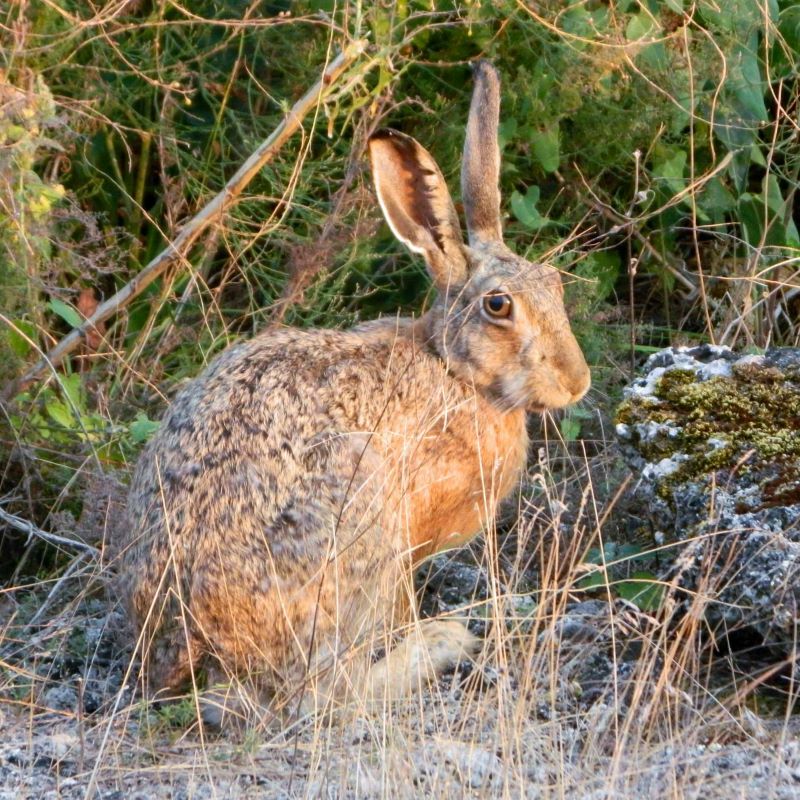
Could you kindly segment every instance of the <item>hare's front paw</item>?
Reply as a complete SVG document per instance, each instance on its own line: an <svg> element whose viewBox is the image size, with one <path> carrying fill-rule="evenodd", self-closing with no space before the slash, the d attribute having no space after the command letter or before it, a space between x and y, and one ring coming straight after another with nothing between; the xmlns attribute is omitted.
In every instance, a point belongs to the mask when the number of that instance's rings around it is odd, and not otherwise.
<svg viewBox="0 0 800 800"><path fill-rule="evenodd" d="M427 620L413 627L406 639L401 642L370 670L367 690L369 703L400 699L424 688L435 680L441 674L464 658L472 655L478 647L478 639L460 622L440 620Z"/></svg>
<svg viewBox="0 0 800 800"><path fill-rule="evenodd" d="M417 647L417 655L428 660L437 676L447 669L453 667L461 660L474 654L478 648L479 641L467 628L464 624L451 620L434 620L423 621L420 626L420 641Z"/></svg>

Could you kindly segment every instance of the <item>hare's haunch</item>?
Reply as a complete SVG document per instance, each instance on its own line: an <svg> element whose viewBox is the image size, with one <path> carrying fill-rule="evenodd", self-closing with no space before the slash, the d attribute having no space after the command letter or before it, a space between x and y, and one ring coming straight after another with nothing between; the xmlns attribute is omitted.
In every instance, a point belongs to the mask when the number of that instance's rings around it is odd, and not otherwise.
<svg viewBox="0 0 800 800"><path fill-rule="evenodd" d="M499 78L491 65L478 63L461 171L470 246L464 244L454 206L436 162L414 139L387 129L370 139L370 156L379 203L395 235L425 260L439 295L422 319L383 319L348 331L272 329L229 349L178 395L140 459L130 489L118 585L139 635L148 692L178 690L187 685L194 671L249 681L278 707L303 692L317 703L362 693L364 699L396 698L420 686L474 645L465 627L451 621L414 622L411 574L414 564L432 552L468 541L491 519L498 503L512 490L526 459L525 412L561 407L579 399L589 387L589 371L565 316L559 272L515 256L501 241L498 144ZM385 659L370 665L370 654L385 649ZM406 639L392 649L391 636L400 632Z"/></svg>

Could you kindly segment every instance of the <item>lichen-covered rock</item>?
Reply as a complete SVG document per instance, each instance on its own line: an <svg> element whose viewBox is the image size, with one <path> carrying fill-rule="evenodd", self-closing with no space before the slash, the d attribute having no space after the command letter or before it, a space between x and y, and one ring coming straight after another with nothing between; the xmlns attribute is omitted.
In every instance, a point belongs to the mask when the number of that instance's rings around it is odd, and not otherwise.
<svg viewBox="0 0 800 800"><path fill-rule="evenodd" d="M665 576L686 592L687 603L706 598L705 620L725 631L746 626L759 632L765 643L786 652L796 650L800 623L800 349L786 348L768 350L764 355L737 356L726 347L704 345L692 348L670 348L649 357L641 377L628 387L616 417L616 431L626 458L639 477L634 492L636 513L662 543L683 543Z"/></svg>

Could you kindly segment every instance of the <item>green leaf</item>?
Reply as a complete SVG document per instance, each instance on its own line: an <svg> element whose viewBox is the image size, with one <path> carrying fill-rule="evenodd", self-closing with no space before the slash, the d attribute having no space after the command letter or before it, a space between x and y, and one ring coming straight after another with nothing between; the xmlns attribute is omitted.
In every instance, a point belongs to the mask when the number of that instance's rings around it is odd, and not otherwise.
<svg viewBox="0 0 800 800"><path fill-rule="evenodd" d="M83 320L79 312L72 306L57 298L53 298L47 303L47 307L54 313L74 328L80 326Z"/></svg>
<svg viewBox="0 0 800 800"><path fill-rule="evenodd" d="M701 8L702 16L713 26L728 32L735 33L742 39L754 25L759 25L763 13L762 4L746 0L727 0L723 3L702 3Z"/></svg>
<svg viewBox="0 0 800 800"><path fill-rule="evenodd" d="M47 403L45 407L48 414L56 423L65 428L71 430L76 427L76 419L69 406L65 403L57 399L53 399Z"/></svg>
<svg viewBox="0 0 800 800"><path fill-rule="evenodd" d="M527 189L525 196L516 191L512 193L511 200L511 204L512 210L517 220L525 227L535 231L540 229L550 222L547 218L543 217L536 208L540 194L540 190L538 186L532 186Z"/></svg>
<svg viewBox="0 0 800 800"><path fill-rule="evenodd" d="M597 548L593 548L589 550L585 559L586 563L594 564L613 563L634 558L642 553L642 548L638 545L626 543L622 545L612 541L605 543L602 552Z"/></svg>
<svg viewBox="0 0 800 800"><path fill-rule="evenodd" d="M629 579L615 584L614 588L618 596L632 602L644 611L657 611L663 603L664 587L653 573L646 571L637 571L632 574Z"/></svg>
<svg viewBox="0 0 800 800"><path fill-rule="evenodd" d="M608 583L605 569L601 569L580 579L576 585L576 589L585 591L589 591L607 587Z"/></svg>
<svg viewBox="0 0 800 800"><path fill-rule="evenodd" d="M777 176L773 173L768 174L770 175L765 176L763 189L766 199L768 209L778 214L782 214L785 209L785 201L783 197Z"/></svg>
<svg viewBox="0 0 800 800"><path fill-rule="evenodd" d="M571 4L566 8L561 16L561 27L565 32L579 36L586 37L590 37L595 33L592 27L592 19L584 4ZM577 51L585 47L577 41L574 45Z"/></svg>
<svg viewBox="0 0 800 800"><path fill-rule="evenodd" d="M160 422L150 420L144 412L139 412L135 420L130 424L129 429L130 434L134 442L139 443L143 443L149 440L154 433L159 429Z"/></svg>
<svg viewBox="0 0 800 800"><path fill-rule="evenodd" d="M631 16L627 25L625 34L627 41L634 41L655 36L659 28L657 23L653 16L643 13L639 13Z"/></svg>
<svg viewBox="0 0 800 800"><path fill-rule="evenodd" d="M764 177L762 190L767 209L767 220L769 228L766 242L780 247L796 243L798 239L798 232L792 217L792 209L787 207L787 201L783 196L779 179L775 173L770 173Z"/></svg>
<svg viewBox="0 0 800 800"><path fill-rule="evenodd" d="M753 144L749 150L750 160L755 164L761 167L767 168L767 162L759 144Z"/></svg>
<svg viewBox="0 0 800 800"><path fill-rule="evenodd" d="M652 40L641 48L635 58L653 69L662 71L669 68L670 60L664 41L653 41L664 35L661 26L656 15L641 13L632 15L626 28L626 39L631 42L645 40Z"/></svg>
<svg viewBox="0 0 800 800"><path fill-rule="evenodd" d="M550 127L542 131L533 131L530 136L534 154L541 165L546 172L553 172L558 168L560 161L560 139L558 121Z"/></svg>
<svg viewBox="0 0 800 800"><path fill-rule="evenodd" d="M8 338L9 344L12 350L18 357L23 358L30 352L32 346L31 342L36 342L36 328L31 322L23 320L15 320L8 329Z"/></svg>
<svg viewBox="0 0 800 800"><path fill-rule="evenodd" d="M742 232L745 239L752 245L758 244L761 238L762 225L755 200L750 193L745 193L740 196L738 204L738 214L742 224Z"/></svg>
<svg viewBox="0 0 800 800"><path fill-rule="evenodd" d="M726 214L735 207L735 199L719 177L715 176L706 183L698 197L698 210L703 212L715 223L723 222Z"/></svg>
<svg viewBox="0 0 800 800"><path fill-rule="evenodd" d="M570 442L577 440L581 431L581 425L580 421L569 416L565 416L560 421L559 425L561 433L565 441Z"/></svg>
<svg viewBox="0 0 800 800"><path fill-rule="evenodd" d="M619 254L611 249L604 251L598 251L590 254L574 268L574 273L579 276L595 282L594 297L599 301L605 300L612 294L620 273L620 261Z"/></svg>
<svg viewBox="0 0 800 800"><path fill-rule="evenodd" d="M737 164L732 163L728 170L739 184L742 172L746 173L750 160L750 149L757 137L757 132L754 126L744 124L741 115L736 112L732 106L728 97L718 103L713 122L713 132L728 149L734 151L748 151L746 152L735 152L734 158L739 160Z"/></svg>
<svg viewBox="0 0 800 800"><path fill-rule="evenodd" d="M736 99L736 104L742 113L745 122L762 123L768 119L768 114L764 100L764 94L767 89L767 84L762 78L759 65L758 46L758 37L753 33L747 47L739 47L735 49L728 62L729 74L726 86Z"/></svg>
<svg viewBox="0 0 800 800"><path fill-rule="evenodd" d="M500 122L498 128L498 139L499 149L502 151L510 141L514 139L517 133L518 125L516 118L509 118Z"/></svg>
<svg viewBox="0 0 800 800"><path fill-rule="evenodd" d="M687 158L687 154L685 150L677 150L671 155L655 162L652 171L655 176L661 178L673 194L677 194L685 188L684 173Z"/></svg>
<svg viewBox="0 0 800 800"><path fill-rule="evenodd" d="M609 9L599 4L595 8L590 11L590 15L594 29L598 31L607 29L609 24Z"/></svg>
<svg viewBox="0 0 800 800"><path fill-rule="evenodd" d="M86 411L85 395L80 375L76 373L59 377L59 385L62 391L75 408L82 414Z"/></svg>
<svg viewBox="0 0 800 800"><path fill-rule="evenodd" d="M775 52L772 60L774 61L782 57L782 60L786 60L788 65L791 55L800 52L800 4L791 4L780 13L779 26L780 38L775 48Z"/></svg>

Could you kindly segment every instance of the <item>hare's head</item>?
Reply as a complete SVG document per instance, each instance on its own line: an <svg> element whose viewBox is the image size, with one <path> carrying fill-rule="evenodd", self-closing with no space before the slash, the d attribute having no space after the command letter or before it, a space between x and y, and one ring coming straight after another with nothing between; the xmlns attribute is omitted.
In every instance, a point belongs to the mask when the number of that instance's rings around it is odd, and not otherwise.
<svg viewBox="0 0 800 800"><path fill-rule="evenodd" d="M470 245L464 243L456 211L442 175L430 154L412 138L391 130L378 131L370 140L370 155L377 194L386 219L396 236L415 252L424 257L439 294L428 315L431 342L452 373L481 391L503 409L525 408L534 411L562 407L580 399L590 386L590 374L582 353L572 333L564 308L560 272L545 264L535 264L515 255L502 241L500 217L498 125L499 115L499 77L492 66L482 61L475 68L476 83L469 114L461 179Z"/></svg>

